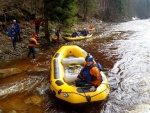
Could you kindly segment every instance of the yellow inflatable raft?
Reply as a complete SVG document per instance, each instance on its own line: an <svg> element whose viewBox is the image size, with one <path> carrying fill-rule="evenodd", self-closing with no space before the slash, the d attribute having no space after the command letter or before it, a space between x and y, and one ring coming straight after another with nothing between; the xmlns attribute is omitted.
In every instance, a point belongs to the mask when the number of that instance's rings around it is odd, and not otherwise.
<svg viewBox="0 0 150 113"><path fill-rule="evenodd" d="M89 91L89 87L76 87L74 83L74 82L77 78L77 76L81 69L85 61L86 60L84 60L87 55L87 52L81 48L75 45L65 45L67 46L63 46L56 52L51 61L50 78L50 89L52 92L57 98L73 104L79 104L86 103L99 102L103 101L108 95L110 91L110 86L109 88L108 80L106 76L102 71L100 72L102 76L103 80L101 85L99 86L95 92L91 92Z"/></svg>
<svg viewBox="0 0 150 113"><path fill-rule="evenodd" d="M84 40L90 38L92 38L93 34L90 34L86 36L73 37L72 36L66 37L62 37L64 40L69 42L72 41L77 41Z"/></svg>

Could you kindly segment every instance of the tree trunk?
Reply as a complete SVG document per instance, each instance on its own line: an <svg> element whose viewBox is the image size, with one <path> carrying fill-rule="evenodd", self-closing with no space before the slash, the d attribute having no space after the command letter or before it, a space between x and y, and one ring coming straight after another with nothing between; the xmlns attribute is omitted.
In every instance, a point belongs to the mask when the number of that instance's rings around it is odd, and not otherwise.
<svg viewBox="0 0 150 113"><path fill-rule="evenodd" d="M48 42L49 40L49 35L50 37L49 33L48 22L48 20L47 7L48 7L46 2L47 1L43 0L44 6L44 15L45 29L45 37L47 40Z"/></svg>
<svg viewBox="0 0 150 113"><path fill-rule="evenodd" d="M87 15L87 2L88 1L84 0L84 5L83 3L84 11L84 16L83 20L86 21L87 17L86 19Z"/></svg>

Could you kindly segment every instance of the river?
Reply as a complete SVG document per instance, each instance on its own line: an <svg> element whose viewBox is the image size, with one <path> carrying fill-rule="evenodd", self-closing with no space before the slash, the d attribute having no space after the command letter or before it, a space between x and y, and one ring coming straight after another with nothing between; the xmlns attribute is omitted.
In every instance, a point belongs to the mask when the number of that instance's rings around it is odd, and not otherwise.
<svg viewBox="0 0 150 113"><path fill-rule="evenodd" d="M94 35L94 38L85 41L71 42L63 42L60 44L46 45L46 47L42 47L40 51L36 54L38 60L34 61L28 58L24 58L7 63L0 63L0 67L4 69L7 68L19 68L22 72L18 74L4 78L0 80L0 109L5 113L150 113L150 75L149 77L150 71L150 22L147 18L147 20L138 20L126 22L109 26L105 28L103 33ZM61 45L75 44L79 46L89 52L93 55L96 61L101 63L110 83L111 89L109 96L103 104L90 106L80 107L75 107L67 105L53 97L49 92L49 76L50 62L51 58ZM42 101L38 103L38 99Z"/></svg>

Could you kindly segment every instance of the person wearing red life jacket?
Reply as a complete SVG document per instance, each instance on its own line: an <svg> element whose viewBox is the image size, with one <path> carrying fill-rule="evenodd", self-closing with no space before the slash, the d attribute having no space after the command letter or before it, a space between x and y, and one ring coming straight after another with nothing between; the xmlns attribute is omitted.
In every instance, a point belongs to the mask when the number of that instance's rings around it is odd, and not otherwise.
<svg viewBox="0 0 150 113"><path fill-rule="evenodd" d="M101 82L102 82L102 78L101 77L99 68L98 68L94 62L94 59L92 55L87 55L85 59L86 63L84 67L80 72L78 76L77 75L78 80L75 80L76 86L79 87L86 86L90 86L90 90L89 88L90 91L95 91L98 86L100 86Z"/></svg>
<svg viewBox="0 0 150 113"><path fill-rule="evenodd" d="M28 45L29 49L28 58L32 52L33 56L33 59L35 59L35 55L36 51L35 50L35 46L38 46L39 44L36 39L38 38L38 35L35 33L33 33L32 38L29 39L29 44Z"/></svg>

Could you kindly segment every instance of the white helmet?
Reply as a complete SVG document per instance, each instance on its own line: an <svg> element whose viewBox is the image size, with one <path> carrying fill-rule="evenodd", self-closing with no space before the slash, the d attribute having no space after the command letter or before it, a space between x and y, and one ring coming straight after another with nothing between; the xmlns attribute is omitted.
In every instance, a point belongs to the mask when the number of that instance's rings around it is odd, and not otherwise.
<svg viewBox="0 0 150 113"><path fill-rule="evenodd" d="M16 20L14 18L13 23L16 23Z"/></svg>

